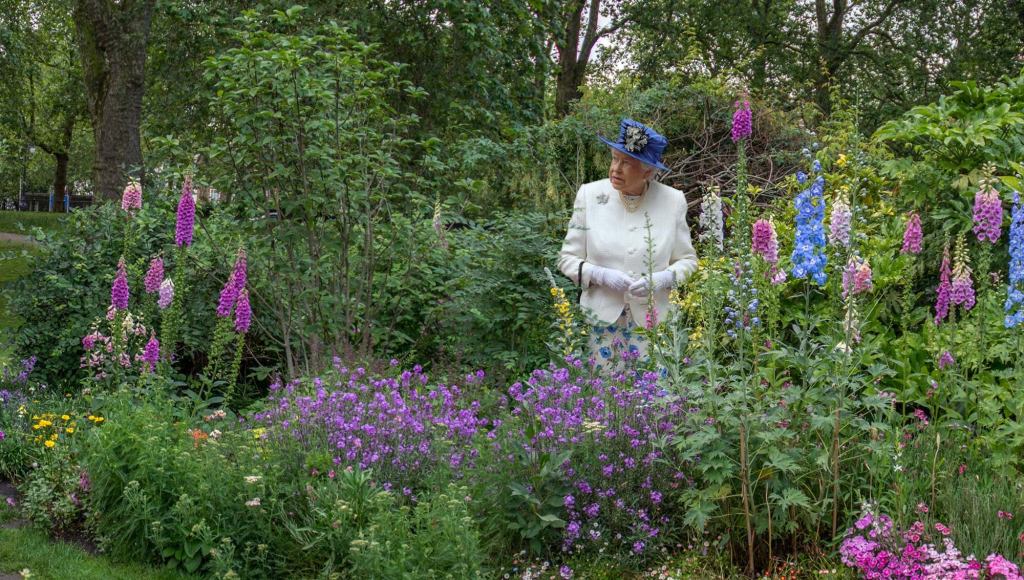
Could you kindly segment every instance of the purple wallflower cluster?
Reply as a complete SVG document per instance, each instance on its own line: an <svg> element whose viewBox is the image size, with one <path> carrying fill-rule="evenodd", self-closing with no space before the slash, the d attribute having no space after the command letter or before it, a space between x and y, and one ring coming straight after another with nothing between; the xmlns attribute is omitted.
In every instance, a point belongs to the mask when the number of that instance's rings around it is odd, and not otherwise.
<svg viewBox="0 0 1024 580"><path fill-rule="evenodd" d="M469 399L464 390L456 385L428 385L429 379L418 365L396 377L370 377L363 368L347 369L336 360L334 372L324 378L272 385L268 401L269 409L254 416L254 425L268 429L263 435L277 445L294 444L307 454L331 453L334 468L356 467L371 471L387 489L421 488L426 474L443 466L459 471L473 465L478 453L471 442L490 422L478 415L479 403Z"/></svg>
<svg viewBox="0 0 1024 580"><path fill-rule="evenodd" d="M674 432L691 410L680 400L664 400L665 392L657 386L657 375L650 372L630 383L623 374L609 380L574 377L568 368L551 368L547 370L536 370L526 382L513 384L509 390L512 418L494 435L494 449L511 462L517 450L554 454L571 451L561 469L570 491L563 499L568 523L563 532L563 544L566 549L581 550L609 543L640 554L668 540L670 524L671 493L690 482L679 470L681 463L670 457L658 441Z"/></svg>
<svg viewBox="0 0 1024 580"><path fill-rule="evenodd" d="M951 529L941 523L934 523L934 533L920 521L915 522L910 528L898 533L891 519L885 514L874 514L869 509L848 531L839 551L844 564L857 570L864 578L873 579L889 578L907 580L955 580L1001 578L1008 580L1019 580L1023 579L1017 566L999 554L990 554L982 563L972 555L965 558L956 547L950 535ZM941 540L941 549L930 540Z"/></svg>
<svg viewBox="0 0 1024 580"><path fill-rule="evenodd" d="M17 374L12 371L5 365L0 373L3 384L13 385L18 386L27 384L30 376L34 369L37 362L37 357L31 356L21 361L21 367ZM2 393L7 391L0 391Z"/></svg>
<svg viewBox="0 0 1024 580"><path fill-rule="evenodd" d="M973 211L973 230L979 241L988 241L994 244L1000 237L1003 218L1003 211L1001 201L997 190L989 185L985 185L976 193Z"/></svg>
<svg viewBox="0 0 1024 580"><path fill-rule="evenodd" d="M731 133L732 141L738 142L744 139L749 138L752 132L752 114L749 100L745 100L741 102L737 100L735 104L736 109L733 115L733 123Z"/></svg>

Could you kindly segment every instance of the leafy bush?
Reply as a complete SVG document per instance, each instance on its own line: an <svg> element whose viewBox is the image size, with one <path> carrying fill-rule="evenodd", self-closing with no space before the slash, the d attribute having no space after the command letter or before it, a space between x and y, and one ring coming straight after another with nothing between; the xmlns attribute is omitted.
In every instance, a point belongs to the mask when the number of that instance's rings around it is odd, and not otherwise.
<svg viewBox="0 0 1024 580"><path fill-rule="evenodd" d="M379 494L376 499L378 505L371 505L372 515L368 526L361 529L357 538L351 542L352 573L355 577L427 579L440 578L483 578L482 570L484 557L477 531L467 505L469 499L466 488L450 486L445 491L427 496L412 507L399 505L392 494Z"/></svg>

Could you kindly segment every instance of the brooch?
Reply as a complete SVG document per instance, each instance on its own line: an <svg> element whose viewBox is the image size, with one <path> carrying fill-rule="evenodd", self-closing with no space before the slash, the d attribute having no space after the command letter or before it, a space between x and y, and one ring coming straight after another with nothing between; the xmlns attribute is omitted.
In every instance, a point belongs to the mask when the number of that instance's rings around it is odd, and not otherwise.
<svg viewBox="0 0 1024 580"><path fill-rule="evenodd" d="M606 204L609 200L609 196L606 192L602 192L597 195L597 199L598 203L602 205Z"/></svg>

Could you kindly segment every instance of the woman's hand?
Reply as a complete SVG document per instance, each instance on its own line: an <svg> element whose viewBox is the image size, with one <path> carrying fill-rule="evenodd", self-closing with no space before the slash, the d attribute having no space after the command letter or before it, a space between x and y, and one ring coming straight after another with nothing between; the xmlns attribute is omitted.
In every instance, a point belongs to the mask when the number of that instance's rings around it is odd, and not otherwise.
<svg viewBox="0 0 1024 580"><path fill-rule="evenodd" d="M591 282L620 292L625 292L635 283L634 279L623 272L615 269L592 265L591 278Z"/></svg>
<svg viewBox="0 0 1024 580"><path fill-rule="evenodd" d="M636 281L629 286L628 290L634 297L645 297L650 293L652 285L655 291L667 289L673 287L675 283L675 274L667 270L656 272L650 277L645 276Z"/></svg>

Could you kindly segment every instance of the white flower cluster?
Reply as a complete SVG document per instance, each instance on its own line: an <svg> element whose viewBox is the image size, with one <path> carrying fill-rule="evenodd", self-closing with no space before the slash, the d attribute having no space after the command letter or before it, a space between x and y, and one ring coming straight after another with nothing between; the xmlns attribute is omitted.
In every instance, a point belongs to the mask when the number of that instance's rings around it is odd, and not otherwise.
<svg viewBox="0 0 1024 580"><path fill-rule="evenodd" d="M724 231L722 201L719 195L717 186L712 186L704 197L701 204L701 214L698 222L701 230L700 241L707 243L713 243L719 251L723 251Z"/></svg>

